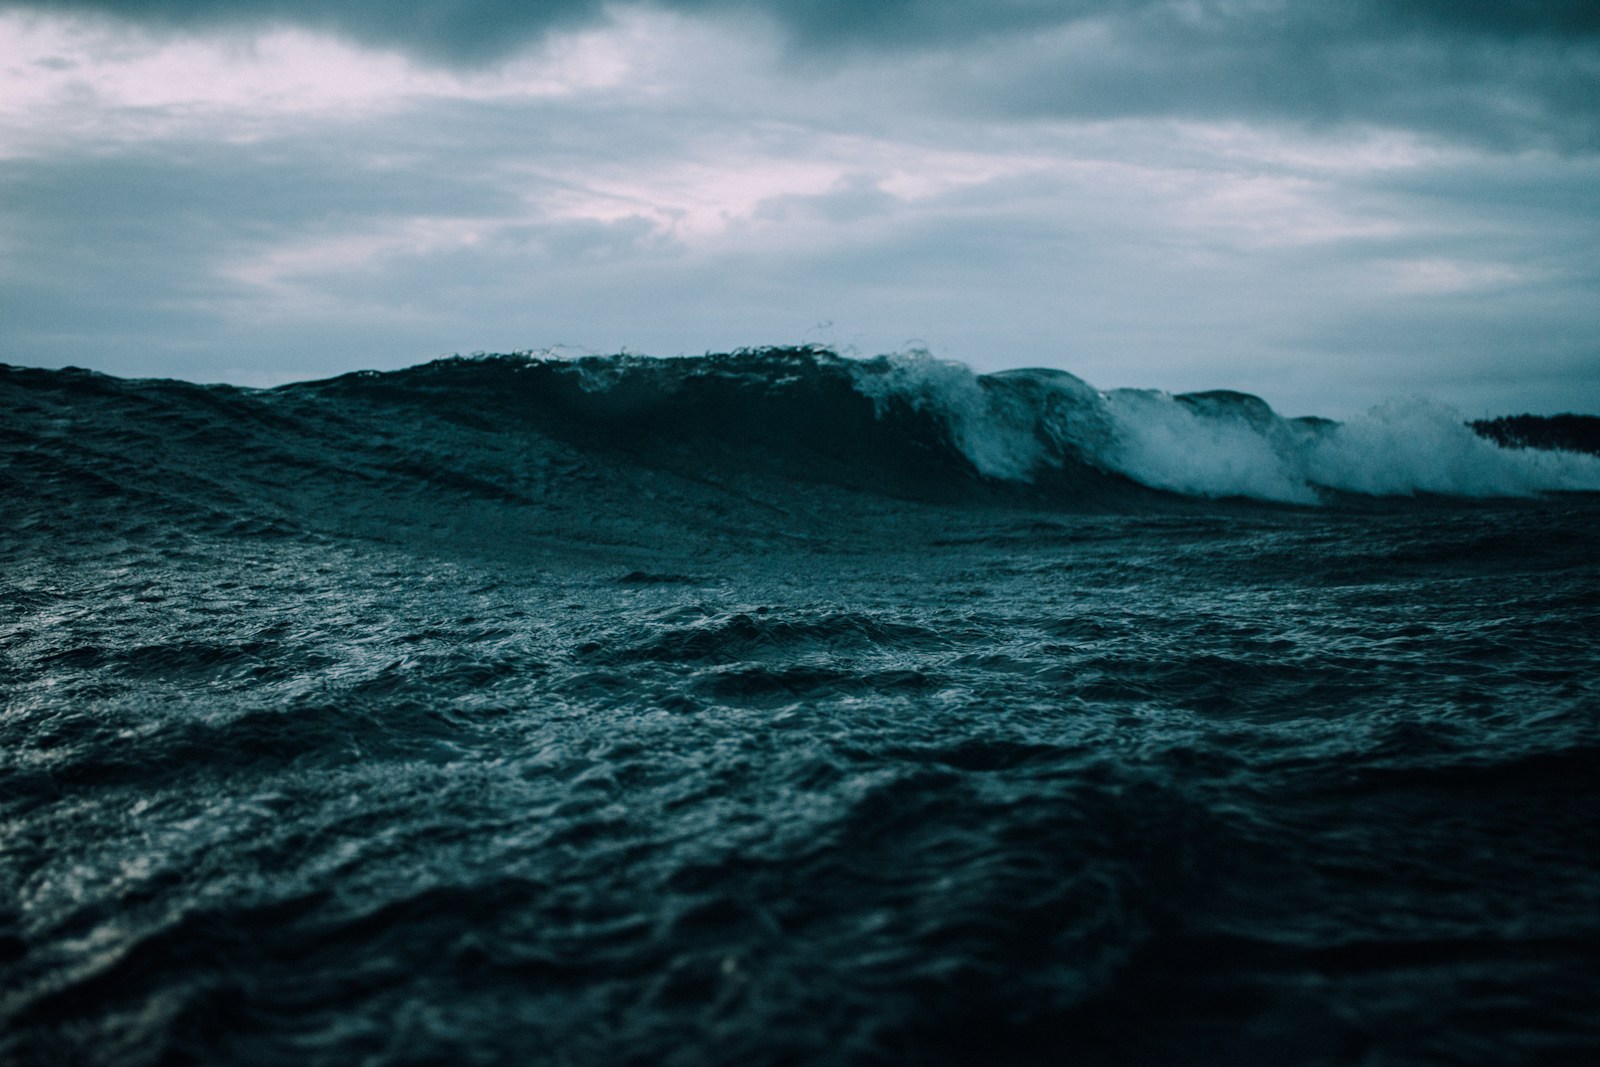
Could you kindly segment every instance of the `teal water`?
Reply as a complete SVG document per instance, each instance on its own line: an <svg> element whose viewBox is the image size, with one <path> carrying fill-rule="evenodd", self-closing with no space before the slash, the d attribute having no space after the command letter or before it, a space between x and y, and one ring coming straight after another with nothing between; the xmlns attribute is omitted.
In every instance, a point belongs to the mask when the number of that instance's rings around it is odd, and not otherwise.
<svg viewBox="0 0 1600 1067"><path fill-rule="evenodd" d="M260 392L13 369L5 372L0 546L0 1053L17 1064L587 1064L1036 1063L1531 1064L1584 1062L1600 1049L1600 497L1528 489L1550 466L1515 467L1515 495L1374 497L1302 479L1312 504L1163 493L1108 461L1126 424L1039 436L1038 468L981 468L1028 455L1001 422L859 390L832 370L755 363L665 391L618 361L510 389L503 365L461 365Z"/></svg>

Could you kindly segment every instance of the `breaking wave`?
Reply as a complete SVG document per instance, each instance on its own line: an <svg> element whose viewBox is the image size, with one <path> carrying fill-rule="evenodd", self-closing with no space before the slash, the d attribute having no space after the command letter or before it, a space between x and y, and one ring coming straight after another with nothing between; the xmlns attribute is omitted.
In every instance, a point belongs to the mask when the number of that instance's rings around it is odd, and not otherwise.
<svg viewBox="0 0 1600 1067"><path fill-rule="evenodd" d="M1419 399L1390 402L1348 422L1282 417L1257 397L1229 391L1180 394L1130 389L1100 390L1062 370L1030 369L980 375L964 365L914 353L859 360L803 347L666 359L627 356L550 359L522 355L451 358L392 372L363 372L268 390L115 379L89 372L4 369L0 384L22 390L14 410L39 416L11 431L23 448L19 471L56 449L51 477L73 481L72 492L105 495L131 489L169 495L182 485L201 486L208 506L239 518L240 481L294 485L320 474L349 488L414 486L511 504L539 501L556 476L605 461L608 470L664 471L704 484L799 482L937 502L1014 499L1068 509L1136 508L1169 494L1315 505L1353 495L1511 497L1554 491L1600 491L1600 457L1578 452L1502 446L1471 428L1449 407Z"/></svg>
<svg viewBox="0 0 1600 1067"><path fill-rule="evenodd" d="M1531 495L1548 490L1600 490L1600 458L1580 453L1503 448L1474 431L1452 408L1421 398L1388 402L1349 422L1280 416L1258 397L1226 390L1175 395L1153 390L1121 389L1102 391L1063 371L1026 369L979 376L963 366L915 354L871 360L856 366L857 385L884 410L901 401L936 412L963 454L984 476L1030 482L1044 469L1080 462L1154 488L1203 497L1244 497L1303 504L1322 503L1331 491L1381 496L1409 496L1421 493L1477 497Z"/></svg>

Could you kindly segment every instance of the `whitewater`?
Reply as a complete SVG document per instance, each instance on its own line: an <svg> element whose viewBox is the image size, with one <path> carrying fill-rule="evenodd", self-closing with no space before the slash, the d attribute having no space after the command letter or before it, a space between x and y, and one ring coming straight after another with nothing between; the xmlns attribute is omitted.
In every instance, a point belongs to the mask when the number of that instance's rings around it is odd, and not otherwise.
<svg viewBox="0 0 1600 1067"><path fill-rule="evenodd" d="M1477 424L1426 400L1398 400L1349 421L1285 417L1244 393L1102 390L1055 369L987 374L915 354L855 360L812 348L686 358L462 358L260 390L0 366L0 1062L62 1064L1569 1064L1600 1057L1600 477L1592 419Z"/></svg>

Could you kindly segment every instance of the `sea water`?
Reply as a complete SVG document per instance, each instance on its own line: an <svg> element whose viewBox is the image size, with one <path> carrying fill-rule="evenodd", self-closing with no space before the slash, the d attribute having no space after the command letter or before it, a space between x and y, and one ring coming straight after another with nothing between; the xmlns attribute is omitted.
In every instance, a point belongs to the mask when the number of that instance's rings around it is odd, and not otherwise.
<svg viewBox="0 0 1600 1067"><path fill-rule="evenodd" d="M1600 460L1584 454L1497 448L1432 404L1396 404L1343 424L1284 418L1241 394L1102 393L1059 371L984 376L921 358L852 361L806 350L684 360L464 360L261 391L7 368L0 378L0 1059L21 1064L1557 1064L1600 1056Z"/></svg>

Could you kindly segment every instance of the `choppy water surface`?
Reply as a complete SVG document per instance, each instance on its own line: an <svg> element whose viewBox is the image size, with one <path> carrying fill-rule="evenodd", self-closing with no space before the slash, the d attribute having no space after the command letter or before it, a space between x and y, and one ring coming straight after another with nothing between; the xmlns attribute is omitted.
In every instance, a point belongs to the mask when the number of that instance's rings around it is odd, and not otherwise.
<svg viewBox="0 0 1600 1067"><path fill-rule="evenodd" d="M1508 500L1340 498L1316 507L1180 499L1149 491L1109 463L1055 464L1025 480L980 468L972 421L873 466L780 449L743 423L689 433L606 381L607 419L507 418L481 395L450 411L397 375L261 393L10 371L0 545L0 1054L24 1064L1571 1063L1600 1054L1600 499L1585 493ZM865 392L860 423L832 423L854 448L892 418Z"/></svg>

